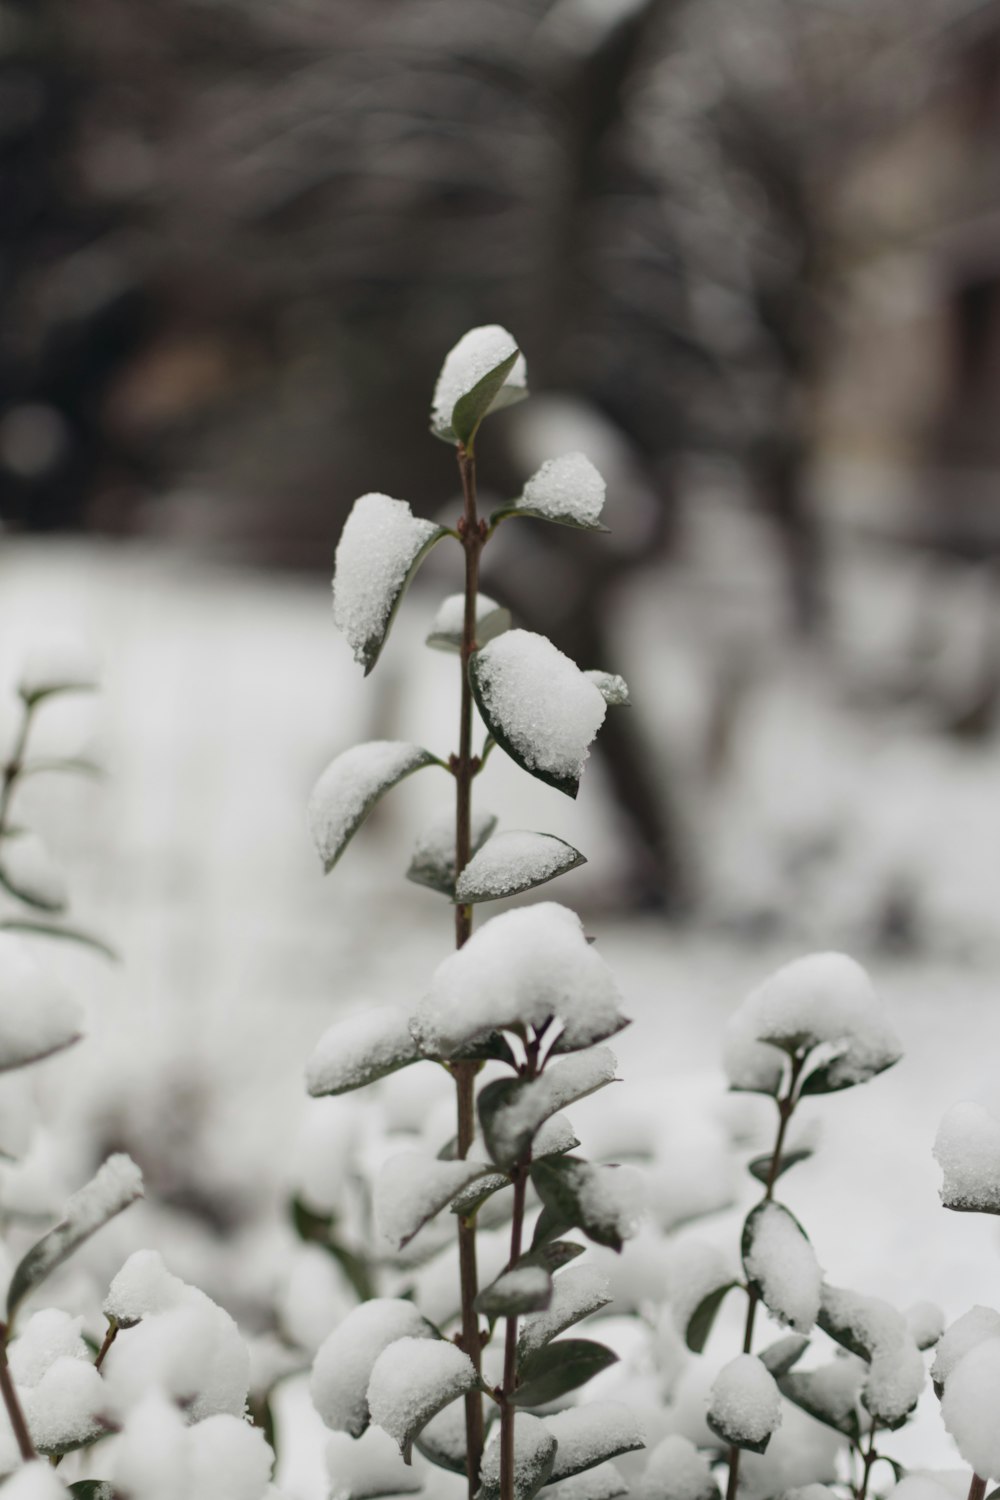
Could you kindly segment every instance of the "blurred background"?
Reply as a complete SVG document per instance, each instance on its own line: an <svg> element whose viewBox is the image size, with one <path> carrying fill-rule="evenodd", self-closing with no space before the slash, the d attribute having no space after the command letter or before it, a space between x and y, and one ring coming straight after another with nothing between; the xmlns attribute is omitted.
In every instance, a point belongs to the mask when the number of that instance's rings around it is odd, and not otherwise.
<svg viewBox="0 0 1000 1500"><path fill-rule="evenodd" d="M338 1008L420 986L449 943L448 911L402 877L432 791L419 777L395 791L325 883L307 841L303 809L310 785L331 755L364 737L413 737L446 754L455 739L455 662L420 645L438 598L459 586L458 559L436 549L407 600L376 674L364 683L330 622L328 584L337 536L356 495L380 489L433 516L456 504L454 455L427 433L430 393L444 354L470 325L503 322L525 349L533 400L490 419L479 442L482 491L509 499L546 456L582 448L607 477L606 539L530 524L502 529L486 556L484 587L581 664L624 673L635 707L610 714L575 806L492 757L482 794L509 825L562 834L591 860L546 893L583 911L619 971L638 1025L620 1049L636 1073L713 1068L724 1015L766 968L811 946L846 947L871 964L917 1061L856 1116L852 1170L867 1154L885 1100L922 1145L906 1187L921 1196L919 1244L944 1235L928 1148L939 1113L958 1096L996 1093L979 1074L997 969L1000 878L1000 3L986 0L243 0L2 0L0 16L0 677L12 683L23 647L54 629L88 636L103 656L106 694L63 728L74 746L98 739L111 773L103 788L32 784L25 811L75 871L76 911L124 952L112 978L94 958L58 958L92 999L101 1073L63 1070L63 1133L84 1116L83 1154L125 1144L151 1171L173 1260L257 1327L274 1320L270 1218L287 1193L305 1053ZM941 1239L938 1260L990 1301L996 1246L979 1262ZM941 998L985 1038L976 1055L941 1045ZM830 1231L830 1262L861 1254L847 1223ZM895 1211L874 1162L868 1224ZM900 1213L878 1231L904 1261Z"/></svg>

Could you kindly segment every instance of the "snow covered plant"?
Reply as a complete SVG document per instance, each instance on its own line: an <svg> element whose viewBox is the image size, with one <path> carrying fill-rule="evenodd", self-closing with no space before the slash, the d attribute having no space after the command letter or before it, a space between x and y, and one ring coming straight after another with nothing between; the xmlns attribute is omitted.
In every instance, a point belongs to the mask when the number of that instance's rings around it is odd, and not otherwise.
<svg viewBox="0 0 1000 1500"><path fill-rule="evenodd" d="M1000 1314L994 1308L975 1306L948 1327L938 1345L932 1375L941 1402L942 1418L973 1474L969 1492L971 1500L983 1500L988 1478L1000 1482ZM943 1171L942 1200L945 1207L956 1211L1000 1214L1000 1123L980 1105L968 1102L955 1105L943 1117L934 1145L934 1154Z"/></svg>
<svg viewBox="0 0 1000 1500"><path fill-rule="evenodd" d="M476 904L520 895L583 862L577 850L548 833L495 830L496 818L473 808L472 790L496 745L528 773L575 797L590 745L611 705L628 700L622 678L579 668L544 637L511 626L510 613L478 590L480 555L501 523L525 517L599 531L604 481L582 453L544 463L516 500L482 519L477 507L475 443L484 416L526 395L524 361L510 333L493 325L466 333L445 360L433 397L431 431L456 449L465 505L455 528L414 517L407 502L372 493L355 502L337 549L333 590L334 617L367 674L375 666L407 584L428 550L446 539L462 549L465 588L442 602L426 643L459 656L458 751L442 757L417 744L378 741L338 754L317 782L308 808L312 833L326 871L331 870L378 799L405 777L429 767L453 778L454 808L418 842L408 875L453 903L456 951L434 972L424 996L412 1009L367 1009L327 1031L308 1064L308 1091L318 1098L357 1089L413 1064L437 1064L455 1080L455 1126L436 1155L408 1152L386 1160L373 1187L376 1224L385 1250L405 1269L441 1249L445 1210L457 1237L457 1328L434 1326L404 1294L365 1301L321 1345L313 1369L313 1400L328 1426L348 1435L330 1450L335 1495L351 1500L420 1487L398 1458L386 1469L381 1427L409 1463L413 1445L430 1463L466 1476L469 1496L521 1500L642 1444L636 1423L625 1409L606 1403L537 1416L614 1361L614 1354L592 1339L556 1337L609 1300L602 1279L574 1262L584 1247L567 1230L617 1250L632 1228L634 1180L628 1170L587 1163L561 1110L615 1079L615 1058L602 1043L626 1024L613 978L572 911L552 903L521 906L494 917L472 935ZM488 1213L491 1223L510 1222L499 1274L480 1276L477 1221ZM484 742L474 750L474 708L484 724ZM396 1277L397 1291L408 1289L406 1269Z"/></svg>
<svg viewBox="0 0 1000 1500"><path fill-rule="evenodd" d="M940 1314L926 1304L902 1313L883 1300L828 1283L799 1219L777 1197L778 1180L812 1153L808 1144L790 1139L790 1128L801 1102L863 1084L899 1060L900 1050L864 970L844 954L812 954L782 967L748 996L729 1023L724 1060L732 1089L768 1095L775 1103L776 1125L772 1149L748 1162L750 1174L763 1186L762 1197L745 1218L741 1242L743 1279L735 1279L722 1255L689 1253L686 1273L672 1277L671 1298L689 1348L701 1352L727 1293L738 1289L746 1299L742 1352L720 1370L710 1390L707 1421L723 1448L728 1500L733 1500L741 1481L741 1460L750 1493L773 1494L763 1461L743 1456L764 1454L792 1405L834 1432L852 1455L856 1472L850 1487L857 1500L865 1500L872 1468L880 1458L898 1468L877 1446L878 1434L899 1428L913 1412L926 1377L921 1351L933 1345L941 1331ZM831 1451L813 1438L814 1466L808 1480L823 1484L835 1478ZM788 1332L754 1352L758 1315L762 1308ZM829 1355L818 1351L801 1367L817 1328L838 1346Z"/></svg>

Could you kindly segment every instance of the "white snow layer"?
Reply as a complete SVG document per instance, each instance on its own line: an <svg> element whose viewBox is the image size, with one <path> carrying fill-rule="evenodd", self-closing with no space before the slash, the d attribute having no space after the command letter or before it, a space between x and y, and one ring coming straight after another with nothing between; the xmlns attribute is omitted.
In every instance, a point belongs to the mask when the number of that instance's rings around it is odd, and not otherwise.
<svg viewBox="0 0 1000 1500"><path fill-rule="evenodd" d="M976 1305L950 1325L938 1342L931 1370L932 1380L939 1385L945 1384L951 1373L963 1357L979 1344L989 1339L1000 1338L1000 1313L989 1307Z"/></svg>
<svg viewBox="0 0 1000 1500"><path fill-rule="evenodd" d="M0 874L5 882L25 899L48 911L62 911L68 903L68 888L64 877L43 840L32 831L19 831L15 834L8 832L0 844Z"/></svg>
<svg viewBox="0 0 1000 1500"><path fill-rule="evenodd" d="M608 1461L560 1481L548 1490L548 1500L616 1500L629 1494L629 1488L620 1471L613 1462Z"/></svg>
<svg viewBox="0 0 1000 1500"><path fill-rule="evenodd" d="M407 1015L395 1006L368 1008L333 1024L321 1037L307 1063L306 1078L308 1092L314 1097L347 1092L412 1061L419 1055L410 1031Z"/></svg>
<svg viewBox="0 0 1000 1500"><path fill-rule="evenodd" d="M476 681L486 714L508 740L517 755L530 770L566 781L581 776L590 746L604 719L608 708L603 694L586 675L545 636L514 628L487 644L474 657Z"/></svg>
<svg viewBox="0 0 1000 1500"><path fill-rule="evenodd" d="M33 1442L39 1451L49 1453L90 1440L102 1430L100 1418L107 1405L107 1397L101 1377L91 1361L78 1355L57 1356L36 1382L19 1389L22 1408Z"/></svg>
<svg viewBox="0 0 1000 1500"><path fill-rule="evenodd" d="M466 395L487 375L517 350L516 340L505 328L495 324L476 327L468 331L448 353L437 380L432 401L432 430L445 440L454 440L452 417L456 403ZM490 407L490 411L498 410L526 396L526 369L523 356L519 356Z"/></svg>
<svg viewBox="0 0 1000 1500"><path fill-rule="evenodd" d="M719 1493L706 1457L687 1438L672 1433L660 1441L650 1452L647 1464L636 1490L636 1500L710 1500Z"/></svg>
<svg viewBox="0 0 1000 1500"><path fill-rule="evenodd" d="M321 1344L313 1364L310 1386L312 1401L323 1422L330 1428L342 1430L355 1439L364 1431L369 1419L367 1392L374 1365L384 1349L403 1338L429 1340L434 1338L434 1332L411 1301L377 1297L354 1308Z"/></svg>
<svg viewBox="0 0 1000 1500"><path fill-rule="evenodd" d="M61 1310L50 1308L41 1310L33 1314L9 1346L9 1366L15 1385L35 1387L57 1358L64 1357L90 1360L90 1354L82 1336L83 1316L73 1317Z"/></svg>
<svg viewBox="0 0 1000 1500"><path fill-rule="evenodd" d="M44 1057L71 1044L80 1038L82 1017L79 1008L45 973L25 944L13 935L0 932L0 1071L17 1068Z"/></svg>
<svg viewBox="0 0 1000 1500"><path fill-rule="evenodd" d="M547 460L526 483L521 497L516 504L516 509L529 509L554 520L568 519L583 527L598 526L606 494L605 481L591 461L582 452L571 452L562 456Z"/></svg>
<svg viewBox="0 0 1000 1500"><path fill-rule="evenodd" d="M919 1349L925 1350L936 1346L941 1339L944 1328L944 1316L941 1308L936 1304L929 1301L918 1301L904 1311L904 1316L907 1326Z"/></svg>
<svg viewBox="0 0 1000 1500"><path fill-rule="evenodd" d="M350 645L356 661L364 666L384 635L399 594L418 555L441 529L435 523L414 517L408 503L379 493L368 493L355 501L337 545L333 583L333 610L335 623Z"/></svg>
<svg viewBox="0 0 1000 1500"><path fill-rule="evenodd" d="M467 1392L477 1388L476 1372L469 1357L447 1340L404 1337L386 1347L375 1361L368 1387L368 1400L372 1419L395 1439L402 1451L412 1436L438 1411Z"/></svg>
<svg viewBox="0 0 1000 1500"><path fill-rule="evenodd" d="M964 1101L953 1106L942 1117L932 1151L944 1174L941 1197L945 1207L1000 1213L1000 1123L979 1104Z"/></svg>
<svg viewBox="0 0 1000 1500"><path fill-rule="evenodd" d="M310 795L307 812L310 830L316 849L326 866L332 865L374 801L400 780L427 763L427 751L418 745L393 741L372 741L355 746L335 757L319 778Z"/></svg>
<svg viewBox="0 0 1000 1500"><path fill-rule="evenodd" d="M870 1364L861 1399L872 1416L888 1425L897 1422L914 1407L925 1382L925 1371L923 1359L903 1315L884 1300L824 1284L822 1291L822 1311L835 1325L847 1330L859 1346L870 1352Z"/></svg>
<svg viewBox="0 0 1000 1500"><path fill-rule="evenodd" d="M528 1413L516 1412L514 1418L514 1496L533 1495L550 1472L555 1446L555 1440L546 1423ZM500 1487L501 1451L498 1426L490 1436L483 1453L481 1468L482 1495L490 1497L499 1495Z"/></svg>
<svg viewBox="0 0 1000 1500"><path fill-rule="evenodd" d="M541 903L508 911L487 921L462 948L443 961L433 976L431 990L418 1009L414 1027L423 1050L449 1055L494 1029L524 1024L537 1026L554 1015L563 1022L563 1043L581 1048L614 1032L620 1020L619 993L607 965L587 942L580 919L571 910L554 903Z"/></svg>
<svg viewBox="0 0 1000 1500"><path fill-rule="evenodd" d="M753 1044L829 1046L834 1054L828 1068L833 1084L861 1083L901 1057L900 1043L883 1015L867 972L851 958L839 953L817 953L794 961L777 970L745 999L727 1039L726 1063L731 1083L738 1088L759 1087L758 1081L765 1066Z"/></svg>
<svg viewBox="0 0 1000 1500"><path fill-rule="evenodd" d="M643 1429L634 1413L624 1404L614 1401L597 1401L570 1408L543 1419L546 1428L558 1443L552 1474L553 1481L597 1465L613 1455L643 1448L645 1441Z"/></svg>
<svg viewBox="0 0 1000 1500"><path fill-rule="evenodd" d="M402 1248L417 1232L424 1223L449 1204L453 1198L473 1181L493 1171L492 1164L466 1160L442 1160L421 1152L404 1152L389 1158L380 1169L374 1188L374 1213L379 1232L397 1250Z"/></svg>
<svg viewBox="0 0 1000 1500"><path fill-rule="evenodd" d="M4 1500L66 1500L68 1492L47 1461L36 1459L20 1468L3 1482Z"/></svg>
<svg viewBox="0 0 1000 1500"><path fill-rule="evenodd" d="M814 1325L820 1306L822 1275L812 1246L792 1216L780 1204L768 1202L754 1216L750 1249L745 1258L747 1273L759 1284L764 1303L778 1321L801 1333L808 1333Z"/></svg>
<svg viewBox="0 0 1000 1500"><path fill-rule="evenodd" d="M942 1417L948 1430L954 1438L963 1458L980 1477L1000 1478L1000 1338L989 1338L979 1343L960 1359L948 1377L941 1400Z"/></svg>
<svg viewBox="0 0 1000 1500"><path fill-rule="evenodd" d="M490 1137L499 1164L512 1166L518 1154L518 1144L525 1134L534 1135L544 1120L565 1107L615 1080L617 1062L614 1055L608 1047L595 1047L550 1066L536 1079L524 1084L509 1103L499 1105L493 1113L490 1125Z"/></svg>
<svg viewBox="0 0 1000 1500"><path fill-rule="evenodd" d="M455 893L457 901L495 899L516 894L543 883L582 863L580 853L563 840L555 836L532 831L506 831L495 835L475 854L458 879Z"/></svg>
<svg viewBox="0 0 1000 1500"><path fill-rule="evenodd" d="M596 1165L580 1162L573 1185L584 1216L589 1225L617 1235L621 1239L631 1238L637 1233L645 1202L645 1184L642 1175L637 1169L628 1166Z"/></svg>
<svg viewBox="0 0 1000 1500"><path fill-rule="evenodd" d="M331 1435L326 1448L326 1464L331 1484L328 1500L372 1500L376 1497L419 1492L423 1487L422 1477L413 1467L405 1464L395 1443L381 1428L371 1427L357 1440L344 1433Z"/></svg>
<svg viewBox="0 0 1000 1500"><path fill-rule="evenodd" d="M97 661L91 649L81 640L71 637L54 638L34 644L25 655L17 686L22 698L31 699L50 692L72 689L79 690L92 689L97 686L99 677Z"/></svg>
<svg viewBox="0 0 1000 1500"><path fill-rule="evenodd" d="M273 1456L261 1430L232 1415L221 1414L206 1418L190 1428L188 1438L191 1477L187 1500L261 1500L270 1479Z"/></svg>
<svg viewBox="0 0 1000 1500"><path fill-rule="evenodd" d="M448 888L454 883L456 850L455 808L453 804L445 808L419 833L413 849L408 877L419 883ZM496 825L496 815L487 811L473 810L470 843L472 851L476 851L491 834Z"/></svg>
<svg viewBox="0 0 1000 1500"><path fill-rule="evenodd" d="M460 651L464 630L465 597L462 592L447 596L441 603L428 630L427 643ZM475 615L475 635L480 647L510 626L510 612L487 594L477 593Z"/></svg>
<svg viewBox="0 0 1000 1500"><path fill-rule="evenodd" d="M730 1441L759 1444L768 1438L781 1423L782 1416L780 1392L772 1375L755 1355L741 1354L721 1368L712 1385L709 1406L709 1418Z"/></svg>
<svg viewBox="0 0 1000 1500"><path fill-rule="evenodd" d="M546 1309L528 1315L524 1320L518 1339L518 1352L520 1358L540 1348L567 1328L609 1304L612 1299L610 1284L605 1274L589 1261L581 1265L571 1265L554 1277L551 1299Z"/></svg>

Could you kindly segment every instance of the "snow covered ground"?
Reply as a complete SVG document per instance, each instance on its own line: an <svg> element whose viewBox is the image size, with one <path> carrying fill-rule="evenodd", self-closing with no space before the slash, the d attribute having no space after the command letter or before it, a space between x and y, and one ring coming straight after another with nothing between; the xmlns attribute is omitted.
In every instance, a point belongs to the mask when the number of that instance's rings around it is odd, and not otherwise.
<svg viewBox="0 0 1000 1500"><path fill-rule="evenodd" d="M323 582L232 572L154 546L5 541L0 552L0 687L12 681L25 646L53 632L84 633L103 657L105 690L95 699L53 706L42 731L63 749L97 743L111 773L102 785L39 779L24 790L23 816L42 831L70 874L74 918L104 935L122 952L121 966L49 945L45 952L89 1010L87 1041L38 1071L41 1131L25 1165L5 1171L7 1211L56 1207L110 1148L127 1149L145 1168L152 1197L103 1231L86 1258L86 1272L105 1285L131 1250L154 1243L174 1272L224 1302L252 1333L267 1327L277 1305L288 1328L305 1328L328 1292L287 1226L286 1201L314 1160L301 1141L317 1108L304 1096L304 1061L331 1018L367 1000L412 1004L451 940L448 907L402 878L416 833L449 794L444 774L432 768L398 787L326 881L307 837L304 808L311 785L331 755L360 739L399 735L448 753L454 712L455 658L415 649L437 603L430 594L409 598L376 675L365 683L333 627ZM505 825L555 832L591 859L549 890L585 915L618 979L635 1024L612 1043L625 1084L572 1109L573 1124L594 1156L636 1155L656 1136L660 1218L708 1184L724 1199L731 1179L739 1204L687 1230L733 1251L741 1215L759 1194L748 1175L732 1172L726 1137L766 1140L767 1101L726 1095L720 1063L722 1025L737 1002L768 970L809 947L851 946L870 969L906 1050L901 1064L870 1084L809 1105L821 1133L818 1153L783 1180L783 1198L807 1228L829 1279L901 1305L929 1297L952 1319L972 1304L1000 1301L1000 1243L994 1218L943 1211L931 1147L940 1117L955 1100L974 1099L999 1113L996 898L1000 885L1000 776L995 749L948 742L911 706L860 713L843 688L844 659L878 673L891 622L906 619L911 580L898 571L872 587L860 568L834 662L777 660L748 697L724 779L706 785L690 730L706 712L712 664L681 586L667 604L660 585L636 589L622 624L625 675L688 793L706 902L703 924L680 936L657 922L609 915L606 897L621 852L598 774L587 773L576 805L492 757L484 794ZM319 1496L319 1426L294 1385L278 1407L289 1437L282 1481L296 1500ZM928 1393L917 1425L885 1443L904 1462L958 1464ZM911 891L920 922L910 952L879 945L872 907ZM728 1359L738 1348L735 1308L718 1323L708 1350ZM430 1102L405 1085L396 1109L419 1114ZM68 1280L65 1306L86 1302L90 1282ZM633 1373L627 1360L604 1379L608 1396ZM958 694L962 672L943 661L940 680ZM964 614L947 631L959 664ZM0 701L0 732L12 727L7 693Z"/></svg>

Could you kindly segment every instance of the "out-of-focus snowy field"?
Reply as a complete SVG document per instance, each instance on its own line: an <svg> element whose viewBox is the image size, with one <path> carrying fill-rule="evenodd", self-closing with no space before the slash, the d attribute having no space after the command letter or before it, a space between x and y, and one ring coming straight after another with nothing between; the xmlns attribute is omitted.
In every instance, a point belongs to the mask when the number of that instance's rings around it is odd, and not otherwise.
<svg viewBox="0 0 1000 1500"><path fill-rule="evenodd" d="M308 1324L314 1287L287 1222L286 1201L303 1168L304 1058L331 1018L369 998L412 1002L452 939L449 908L403 878L414 833L449 796L448 779L434 768L397 788L331 877L323 879L305 829L304 806L311 783L333 753L363 738L405 736L446 754L453 744L455 659L416 648L437 599L431 593L409 597L377 674L365 682L334 632L323 582L231 571L151 546L4 542L0 559L0 728L9 735L15 706L7 690L26 645L55 632L85 635L104 662L100 697L53 705L39 736L63 749L97 746L110 774L103 784L36 778L19 805L66 866L74 895L72 914L121 950L121 966L48 943L44 953L88 1006L87 1041L35 1071L43 1127L25 1164L5 1172L5 1206L48 1210L85 1177L96 1156L121 1144L147 1168L152 1198L95 1239L86 1268L106 1281L130 1250L146 1243L252 1326L277 1302L291 1327ZM767 656L768 631L745 593L731 619L703 628L684 586L638 581L622 607L623 660L601 664L629 675L637 711L664 748L706 896L703 920L682 937L656 920L618 917L609 898L624 850L596 763L575 805L493 757L481 794L508 827L536 827L569 838L592 862L540 894L579 907L617 975L635 1025L614 1042L625 1084L571 1111L585 1149L619 1151L653 1129L677 1174L724 1176L712 1122L769 1130L767 1101L726 1099L720 1064L721 1027L744 991L780 962L812 947L850 947L869 967L905 1045L905 1060L876 1082L808 1106L823 1132L818 1153L783 1180L783 1198L806 1225L829 1279L894 1301L938 1300L950 1320L976 1302L1000 1302L1000 1242L994 1218L942 1211L931 1145L943 1110L966 1097L1000 1110L997 908L1000 894L1000 769L995 746L954 742L901 691L865 714L853 703L898 668L920 580L903 568L874 581L858 566L848 609L838 600L835 658ZM752 617L756 636L729 768L709 782L694 749L710 710L710 683ZM942 617L941 640L918 664L939 677L942 712L960 711L983 634L976 603ZM293 1384L278 1410L288 1435L280 1478L291 1497L321 1495L319 1427ZM917 1426L884 1445L905 1462L958 1463L928 1393ZM733 1208L689 1231L733 1247L742 1211ZM902 902L917 939L901 952L877 940ZM708 1347L736 1353L736 1323L722 1319ZM758 1191L736 1178L743 1212Z"/></svg>

